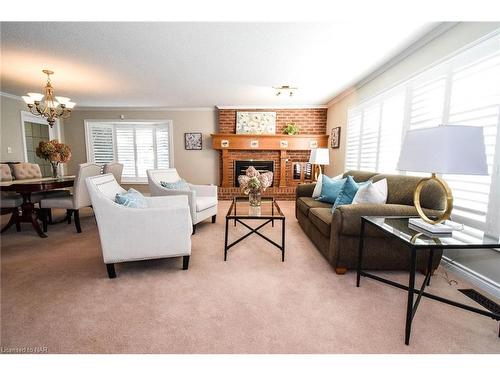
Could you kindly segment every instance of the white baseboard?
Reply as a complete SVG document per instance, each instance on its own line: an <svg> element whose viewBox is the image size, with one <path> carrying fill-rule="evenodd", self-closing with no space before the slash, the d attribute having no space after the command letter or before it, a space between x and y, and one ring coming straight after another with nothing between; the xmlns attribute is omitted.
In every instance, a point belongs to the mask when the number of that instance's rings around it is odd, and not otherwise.
<svg viewBox="0 0 500 375"><path fill-rule="evenodd" d="M466 281L496 298L500 299L500 285L494 281L472 270L459 263L454 261L447 257L443 256L441 265L445 268L457 274Z"/></svg>

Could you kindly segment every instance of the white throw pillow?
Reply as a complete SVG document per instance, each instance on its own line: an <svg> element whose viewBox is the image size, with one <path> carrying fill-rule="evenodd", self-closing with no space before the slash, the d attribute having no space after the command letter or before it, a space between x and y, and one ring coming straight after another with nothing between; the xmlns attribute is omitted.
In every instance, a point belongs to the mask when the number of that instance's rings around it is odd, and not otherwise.
<svg viewBox="0 0 500 375"><path fill-rule="evenodd" d="M388 190L387 185L387 181L385 178L381 180L374 183L372 182L360 187L357 192L351 204L385 204L387 200Z"/></svg>
<svg viewBox="0 0 500 375"><path fill-rule="evenodd" d="M322 180L323 174L320 174L318 177L315 187L313 191L312 198L316 199L317 198L321 195L322 187ZM331 178L334 180L338 180L342 179L342 174Z"/></svg>

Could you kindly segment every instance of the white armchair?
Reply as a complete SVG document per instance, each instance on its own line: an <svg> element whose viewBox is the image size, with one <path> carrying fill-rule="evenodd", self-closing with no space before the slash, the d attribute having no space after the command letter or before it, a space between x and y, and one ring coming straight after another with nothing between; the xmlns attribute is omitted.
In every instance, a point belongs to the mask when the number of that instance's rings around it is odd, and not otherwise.
<svg viewBox="0 0 500 375"><path fill-rule="evenodd" d="M209 185L200 185L188 184L191 191L184 191L169 189L162 187L160 183L165 182L173 183L181 179L174 167L169 169L147 170L148 182L151 196L165 196L186 195L188 199L193 225L193 234L194 234L198 223L210 217L212 218L212 223L216 223L216 217L218 205L217 192L217 186Z"/></svg>
<svg viewBox="0 0 500 375"><path fill-rule="evenodd" d="M183 270L188 269L191 250L191 228L192 224L187 197L183 196L161 197L145 197L149 208L129 208L114 202L115 194L126 192L115 179L111 173L87 178L86 183L96 218L104 261L106 265L109 278L116 277L114 263L160 258L175 257L183 256Z"/></svg>

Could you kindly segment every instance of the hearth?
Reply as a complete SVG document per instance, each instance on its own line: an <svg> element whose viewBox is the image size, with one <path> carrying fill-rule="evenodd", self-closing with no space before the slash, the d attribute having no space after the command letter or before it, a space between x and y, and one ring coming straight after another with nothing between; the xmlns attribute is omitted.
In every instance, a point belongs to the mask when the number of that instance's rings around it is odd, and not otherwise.
<svg viewBox="0 0 500 375"><path fill-rule="evenodd" d="M261 173L270 172L274 172L274 161L254 160L236 160L234 163L234 186L239 187L238 177L245 174L248 167L252 166L256 169Z"/></svg>

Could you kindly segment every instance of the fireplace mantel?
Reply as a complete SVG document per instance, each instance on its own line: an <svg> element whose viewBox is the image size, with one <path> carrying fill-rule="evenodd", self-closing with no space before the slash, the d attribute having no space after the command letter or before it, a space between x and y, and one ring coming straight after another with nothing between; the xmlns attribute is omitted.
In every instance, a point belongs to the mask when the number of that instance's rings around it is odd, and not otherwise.
<svg viewBox="0 0 500 375"><path fill-rule="evenodd" d="M328 135L284 135L276 134L270 135L230 134L218 133L216 134L211 134L212 138L212 148L218 150L277 150L281 151L292 150L309 150L313 148L324 148L328 147Z"/></svg>
<svg viewBox="0 0 500 375"><path fill-rule="evenodd" d="M324 148L328 147L328 135L315 135L311 134L297 135L258 135L236 134L219 133L217 134L212 134L212 145L213 149L222 151L222 176L221 187L232 187L232 181L227 172L229 169L231 161L229 155L230 151L236 151L240 150L247 151L261 151L265 152L274 151L279 151L279 161L280 169L273 172L279 173L279 188L286 188L287 164L288 158L287 151L306 151L315 148Z"/></svg>

